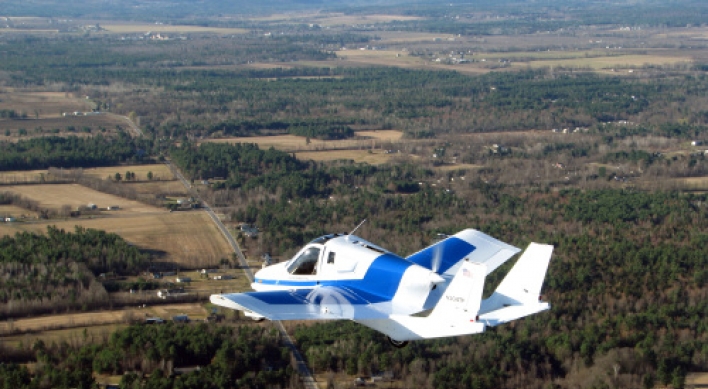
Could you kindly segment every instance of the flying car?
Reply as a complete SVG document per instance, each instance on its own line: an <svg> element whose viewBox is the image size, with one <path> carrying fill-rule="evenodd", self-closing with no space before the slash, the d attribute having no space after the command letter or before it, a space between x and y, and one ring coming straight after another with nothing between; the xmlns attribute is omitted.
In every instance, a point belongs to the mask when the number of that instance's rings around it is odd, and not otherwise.
<svg viewBox="0 0 708 389"><path fill-rule="evenodd" d="M551 245L531 243L492 294L484 300L482 296L485 278L521 250L474 229L464 229L404 258L351 233L324 235L308 243L289 261L268 266L257 272L252 286L254 292L211 295L210 301L216 305L242 311L253 319L288 320L351 320L385 334L392 345L400 348L413 340L466 335L481 333L489 326L495 326L549 309L551 304L541 301L540 293L553 249Z"/></svg>

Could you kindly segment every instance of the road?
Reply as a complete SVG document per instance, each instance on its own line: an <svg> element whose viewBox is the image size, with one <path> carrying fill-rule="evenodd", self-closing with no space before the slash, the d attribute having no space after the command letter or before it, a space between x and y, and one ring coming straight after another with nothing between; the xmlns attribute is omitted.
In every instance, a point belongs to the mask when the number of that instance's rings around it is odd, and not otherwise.
<svg viewBox="0 0 708 389"><path fill-rule="evenodd" d="M140 137L145 136L143 132L129 117L112 113L108 112L105 113L105 114L119 119L123 121L127 124L131 131L135 133L136 136Z"/></svg>
<svg viewBox="0 0 708 389"><path fill-rule="evenodd" d="M238 244L226 227L217 216L209 205L203 199L199 198L198 194L177 168L168 161L166 163L175 176L182 182L193 197L201 201L203 208L209 215L228 242L236 254L240 264L249 280L253 282L254 276ZM280 321L271 321L278 330L284 343L290 350L296 361L297 368L306 389L318 389L317 383L311 373L310 370L301 354L286 331L284 327Z"/></svg>

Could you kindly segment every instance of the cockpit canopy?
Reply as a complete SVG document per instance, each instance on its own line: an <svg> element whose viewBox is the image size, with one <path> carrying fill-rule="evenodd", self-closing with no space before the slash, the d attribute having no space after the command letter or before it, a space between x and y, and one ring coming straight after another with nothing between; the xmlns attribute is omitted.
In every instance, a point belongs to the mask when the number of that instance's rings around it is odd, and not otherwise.
<svg viewBox="0 0 708 389"><path fill-rule="evenodd" d="M317 264L321 250L321 245L309 245L298 253L298 254L287 266L287 270L290 274L297 275L311 275L317 273Z"/></svg>
<svg viewBox="0 0 708 389"><path fill-rule="evenodd" d="M321 275L323 271L328 276L338 273L345 273L354 271L360 261L366 258L374 258L380 255L389 253L388 251L356 236L344 234L328 234L314 239L296 254L285 266L288 273L292 275Z"/></svg>

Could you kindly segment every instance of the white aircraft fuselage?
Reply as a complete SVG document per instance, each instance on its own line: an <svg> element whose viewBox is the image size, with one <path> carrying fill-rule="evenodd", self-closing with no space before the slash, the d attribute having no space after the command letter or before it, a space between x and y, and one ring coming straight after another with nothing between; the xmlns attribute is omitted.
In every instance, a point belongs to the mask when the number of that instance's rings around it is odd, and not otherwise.
<svg viewBox="0 0 708 389"><path fill-rule="evenodd" d="M210 301L214 304L241 311L252 318L278 320L326 320L349 319L384 333L393 345L400 346L411 340L464 335L483 332L486 326L494 326L549 309L550 304L538 301L540 292L553 249L550 245L532 243L490 297L482 300L485 277L521 250L473 229L465 229L405 258L354 235L332 234L320 237L307 244L290 261L269 266L257 272L252 287L254 292L211 295Z"/></svg>
<svg viewBox="0 0 708 389"><path fill-rule="evenodd" d="M397 314L412 314L426 309L425 304L434 286L446 282L444 278L429 269L412 262L361 238L353 235L337 235L331 234L314 240L305 246L290 261L269 266L256 273L252 288L257 291L310 289L315 287L334 286L342 288L352 287L369 293L363 297L370 304L382 304L386 306L395 306ZM316 253L310 259L305 256Z"/></svg>

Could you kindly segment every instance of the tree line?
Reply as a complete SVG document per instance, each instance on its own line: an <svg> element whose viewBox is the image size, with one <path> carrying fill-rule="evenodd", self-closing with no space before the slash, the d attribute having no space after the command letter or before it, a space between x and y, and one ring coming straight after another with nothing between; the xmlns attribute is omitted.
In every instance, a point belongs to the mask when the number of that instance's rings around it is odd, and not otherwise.
<svg viewBox="0 0 708 389"><path fill-rule="evenodd" d="M58 310L89 308L104 306L108 303L108 294L97 277L102 273L126 275L134 275L146 269L150 259L149 255L129 244L118 235L99 230L87 229L77 226L73 233L49 226L45 235L26 232L20 232L12 236L6 235L0 238L0 266L4 275L0 282L0 312L5 316L15 316L32 312L54 312Z"/></svg>
<svg viewBox="0 0 708 389"><path fill-rule="evenodd" d="M119 387L131 389L176 388L242 388L293 387L293 379L296 375L290 366L288 350L280 347L277 331L265 328L244 326L232 327L198 324L193 325L168 323L161 325L134 325L113 332L107 340L92 343L87 332L70 344L66 341L47 343L40 340L19 350L4 350L0 359L7 361L12 354L23 353L38 362L31 373L26 366L13 363L0 363L0 388L7 389L54 387L93 388L97 386L95 374L122 375ZM175 368L199 368L184 374L176 374Z"/></svg>
<svg viewBox="0 0 708 389"><path fill-rule="evenodd" d="M66 137L52 136L21 140L14 142L0 142L0 170L23 170L46 169L50 167L81 168L116 165L122 163L141 163L147 160L146 155L151 148L151 142L132 139L128 136L121 133L117 139L111 139L99 134L94 137L82 137L70 136Z"/></svg>

